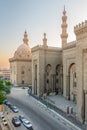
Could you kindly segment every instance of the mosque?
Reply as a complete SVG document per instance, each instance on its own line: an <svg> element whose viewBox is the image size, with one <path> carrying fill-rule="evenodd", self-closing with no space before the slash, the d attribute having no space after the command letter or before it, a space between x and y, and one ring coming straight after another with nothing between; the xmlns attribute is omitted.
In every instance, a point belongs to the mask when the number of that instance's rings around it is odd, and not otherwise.
<svg viewBox="0 0 87 130"><path fill-rule="evenodd" d="M44 33L43 41L43 45L38 45L32 48L31 49L28 43L28 39L27 32L25 31L23 40L23 44L19 46L17 50L15 52L13 57L9 59L11 72L11 81L14 85L15 86L21 86L32 85L32 92L34 95L41 96L45 94L49 95L51 93L60 94L62 95L69 100L76 102L77 106L77 119L83 123L87 123L87 21L83 22L79 24L74 27L74 32L76 36L76 40L69 43L67 43L68 34L67 33L67 17L65 7L64 9L62 19L62 23L61 27L62 29L61 40L62 48L52 47L48 46L47 43L46 33Z"/></svg>

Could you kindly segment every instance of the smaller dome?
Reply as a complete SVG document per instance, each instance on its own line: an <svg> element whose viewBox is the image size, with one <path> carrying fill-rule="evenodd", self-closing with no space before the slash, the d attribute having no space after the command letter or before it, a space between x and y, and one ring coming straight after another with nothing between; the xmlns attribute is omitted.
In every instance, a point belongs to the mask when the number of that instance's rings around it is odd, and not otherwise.
<svg viewBox="0 0 87 130"><path fill-rule="evenodd" d="M14 54L14 58L21 59L30 59L31 57L31 50L28 44L27 32L25 31L23 40L23 44L18 47Z"/></svg>

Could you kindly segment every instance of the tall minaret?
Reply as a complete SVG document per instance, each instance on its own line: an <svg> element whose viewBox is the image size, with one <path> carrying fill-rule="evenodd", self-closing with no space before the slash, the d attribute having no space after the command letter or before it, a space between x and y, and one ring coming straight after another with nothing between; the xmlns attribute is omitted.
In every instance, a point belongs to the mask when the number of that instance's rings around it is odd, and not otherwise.
<svg viewBox="0 0 87 130"><path fill-rule="evenodd" d="M64 8L62 19L62 26L61 24L62 32L61 36L62 44L62 48L66 46L67 42L68 35L67 32L67 23L66 22L67 18L66 14L65 5Z"/></svg>
<svg viewBox="0 0 87 130"><path fill-rule="evenodd" d="M43 44L44 47L47 47L47 42L46 33L44 33Z"/></svg>
<svg viewBox="0 0 87 130"><path fill-rule="evenodd" d="M24 35L23 42L28 45L28 43L27 32L25 31Z"/></svg>

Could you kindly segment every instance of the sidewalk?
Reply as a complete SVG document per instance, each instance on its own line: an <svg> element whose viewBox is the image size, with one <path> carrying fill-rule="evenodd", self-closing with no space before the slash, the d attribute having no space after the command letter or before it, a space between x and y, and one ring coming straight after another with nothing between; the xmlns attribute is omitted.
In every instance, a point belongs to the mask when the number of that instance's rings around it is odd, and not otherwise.
<svg viewBox="0 0 87 130"><path fill-rule="evenodd" d="M4 109L5 109L1 117L0 118L0 130L15 130L15 127L12 125L11 120L13 115L14 115L10 109L11 108L9 108L5 105L4 104ZM6 122L6 123L5 124L5 122Z"/></svg>
<svg viewBox="0 0 87 130"><path fill-rule="evenodd" d="M59 95L50 95L52 96L47 96L46 102L47 101L48 101L59 108L60 109L65 112L67 112L67 107L70 106L68 107L73 108L73 114L76 115L77 111L77 107L75 102L65 99L63 96Z"/></svg>
<svg viewBox="0 0 87 130"><path fill-rule="evenodd" d="M40 98L31 94L31 96L32 96L36 99L40 101L40 102L44 104L49 108L60 114L60 115L74 124L78 127L82 129L82 130L86 130L86 126L78 121L76 119L76 112L77 110L76 103L75 103L72 101L70 101L64 98L63 96L59 95L52 95L48 96L45 98L41 97L43 98ZM73 108L73 114L67 114L67 106L70 106L68 107Z"/></svg>

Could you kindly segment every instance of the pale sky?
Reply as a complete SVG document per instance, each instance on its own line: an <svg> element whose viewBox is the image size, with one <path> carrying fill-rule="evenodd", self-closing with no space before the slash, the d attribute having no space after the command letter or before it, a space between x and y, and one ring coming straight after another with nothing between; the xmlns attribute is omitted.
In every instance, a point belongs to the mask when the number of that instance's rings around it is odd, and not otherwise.
<svg viewBox="0 0 87 130"><path fill-rule="evenodd" d="M9 67L9 64L8 59L12 57L13 57L14 53L18 46L22 44L23 43L22 38L23 40L24 31L26 30L28 34L29 42L30 47L36 46L38 44L42 44L43 35L44 31L47 35L48 43L49 46L54 46L61 47L61 40L60 36L61 32L61 25L62 21L61 19L64 6L65 5L66 10L67 14L68 34L68 42L75 40L74 30L74 26L86 20L87 20L87 0L0 0L0 68L4 68Z"/></svg>

